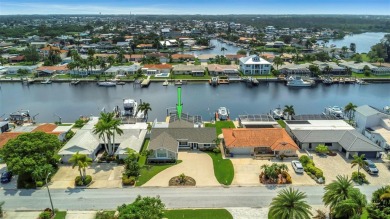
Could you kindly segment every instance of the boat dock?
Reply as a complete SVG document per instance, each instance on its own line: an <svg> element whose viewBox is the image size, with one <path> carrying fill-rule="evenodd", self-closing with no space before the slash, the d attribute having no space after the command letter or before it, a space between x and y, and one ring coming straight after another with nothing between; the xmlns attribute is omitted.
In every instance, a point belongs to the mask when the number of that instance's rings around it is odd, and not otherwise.
<svg viewBox="0 0 390 219"><path fill-rule="evenodd" d="M151 81L150 78L152 76L149 76L141 82L141 87L148 87L149 86Z"/></svg>

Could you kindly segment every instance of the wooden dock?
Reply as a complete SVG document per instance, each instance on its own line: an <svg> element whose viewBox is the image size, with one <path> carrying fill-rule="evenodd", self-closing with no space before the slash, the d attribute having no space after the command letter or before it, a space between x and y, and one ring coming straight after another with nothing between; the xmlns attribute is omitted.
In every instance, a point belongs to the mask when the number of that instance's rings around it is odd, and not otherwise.
<svg viewBox="0 0 390 219"><path fill-rule="evenodd" d="M141 82L141 87L148 87L150 84L150 80L151 82L150 77L149 75L148 77Z"/></svg>

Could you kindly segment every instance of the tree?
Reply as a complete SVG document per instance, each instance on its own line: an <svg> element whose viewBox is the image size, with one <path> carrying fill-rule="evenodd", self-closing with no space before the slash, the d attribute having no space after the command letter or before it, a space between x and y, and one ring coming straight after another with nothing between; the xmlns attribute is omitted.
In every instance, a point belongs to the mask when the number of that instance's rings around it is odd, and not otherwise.
<svg viewBox="0 0 390 219"><path fill-rule="evenodd" d="M223 57L224 55L224 54L227 49L224 47L222 47L221 50L223 53Z"/></svg>
<svg viewBox="0 0 390 219"><path fill-rule="evenodd" d="M288 119L292 120L291 119L292 115L295 115L295 111L293 105L285 105L285 107L283 111L283 113L288 115Z"/></svg>
<svg viewBox="0 0 390 219"><path fill-rule="evenodd" d="M40 56L38 51L37 50L35 46L30 46L26 48L22 53L25 57L25 60L30 62L34 62L32 63L34 64L40 60Z"/></svg>
<svg viewBox="0 0 390 219"><path fill-rule="evenodd" d="M36 169L48 164L52 166L56 165L57 161L53 158L56 152L61 146L61 144L56 135L49 134L42 132L32 132L19 135L17 138L9 140L0 151L0 154L2 158L7 165L8 170L12 171L14 174L21 175L26 175L32 179L32 174Z"/></svg>
<svg viewBox="0 0 390 219"><path fill-rule="evenodd" d="M183 173L178 176L179 182L181 184L185 184L186 180L186 175Z"/></svg>
<svg viewBox="0 0 390 219"><path fill-rule="evenodd" d="M278 67L281 65L283 65L283 60L280 56L276 56L274 59L273 63L276 65L278 71Z"/></svg>
<svg viewBox="0 0 390 219"><path fill-rule="evenodd" d="M316 65L309 65L309 69L311 73L312 72L314 75L318 75L320 72L320 70L318 66Z"/></svg>
<svg viewBox="0 0 390 219"><path fill-rule="evenodd" d="M86 175L86 168L91 165L92 161L92 159L88 157L84 154L79 154L79 152L76 152L76 154L73 154L71 158L69 160L70 163L72 163L72 168L76 167L77 165L82 181L84 182Z"/></svg>
<svg viewBox="0 0 390 219"><path fill-rule="evenodd" d="M332 213L334 209L339 203L340 202L349 198L349 193L354 189L353 187L352 180L347 177L349 176L337 176L335 181L325 186L324 190L325 190L324 196L323 197L323 201L325 205L330 207Z"/></svg>
<svg viewBox="0 0 390 219"><path fill-rule="evenodd" d="M366 76L370 76L371 72L371 70L369 66L367 65L366 64L363 68L364 75Z"/></svg>
<svg viewBox="0 0 390 219"><path fill-rule="evenodd" d="M362 56L359 54L354 54L352 57L355 62L357 63L361 63L363 60Z"/></svg>
<svg viewBox="0 0 390 219"><path fill-rule="evenodd" d="M343 46L341 49L341 50L343 53L343 54L347 52L348 51L348 47L347 46Z"/></svg>
<svg viewBox="0 0 390 219"><path fill-rule="evenodd" d="M317 211L316 209L317 215L312 218L314 219L326 219L327 217L325 212L321 210L317 209Z"/></svg>
<svg viewBox="0 0 390 219"><path fill-rule="evenodd" d="M24 76L28 74L30 72L26 69L21 69L21 68L17 70L17 74L22 75L20 76Z"/></svg>
<svg viewBox="0 0 390 219"><path fill-rule="evenodd" d="M350 46L350 50L354 52L356 52L356 44L355 43L351 43Z"/></svg>
<svg viewBox="0 0 390 219"><path fill-rule="evenodd" d="M359 189L351 189L348 193L348 198L339 202L335 207L334 211L334 215L338 218L350 218L355 216L359 216L359 219L361 215L364 207L366 207L367 203L367 200L365 195L361 193Z"/></svg>
<svg viewBox="0 0 390 219"><path fill-rule="evenodd" d="M164 202L163 204L158 195L156 198L152 197L144 197L138 196L134 202L128 205L124 204L123 205L118 207L119 215L119 219L161 219L163 216L163 211L165 207Z"/></svg>
<svg viewBox="0 0 390 219"><path fill-rule="evenodd" d="M351 168L355 167L356 165L358 168L358 177L360 177L360 169L367 165L367 163L365 159L364 161L365 155L363 154L359 156L354 154L353 159L351 163Z"/></svg>
<svg viewBox="0 0 390 219"><path fill-rule="evenodd" d="M307 197L305 193L298 191L300 190L295 190L290 187L279 192L277 196L273 199L270 205L269 214L268 212L268 217L272 218L285 219L310 219L312 213L310 212L311 208L305 200Z"/></svg>
<svg viewBox="0 0 390 219"><path fill-rule="evenodd" d="M350 123L354 117L354 116L357 106L350 102L350 103L347 104L344 108L344 112L347 116L349 120Z"/></svg>
<svg viewBox="0 0 390 219"><path fill-rule="evenodd" d="M246 55L247 53L247 51L243 49L239 49L241 50L238 50L236 54L239 55Z"/></svg>
<svg viewBox="0 0 390 219"><path fill-rule="evenodd" d="M324 73L326 73L327 75L331 74L329 73L332 72L333 68L331 66L327 65L326 67L325 65L324 71L323 69Z"/></svg>
<svg viewBox="0 0 390 219"><path fill-rule="evenodd" d="M145 112L144 113L144 117L147 118L148 112L148 111L152 111L152 109L150 105L150 103L144 102L142 103L138 106L138 107L136 115L137 115L139 111Z"/></svg>
<svg viewBox="0 0 390 219"><path fill-rule="evenodd" d="M33 171L31 175L33 180L36 182L41 181L43 182L46 178L46 177L49 173L53 173L54 171L54 169L52 165L48 164L44 164L44 165L38 167Z"/></svg>
<svg viewBox="0 0 390 219"><path fill-rule="evenodd" d="M384 61L384 58L378 58L377 61L378 62L380 63L380 67Z"/></svg>
<svg viewBox="0 0 390 219"><path fill-rule="evenodd" d="M118 127L121 123L121 121L115 118L114 112L110 113L106 113L102 112L100 115L99 121L95 125L93 131L94 134L96 134L103 140L105 148L106 151L109 156L113 156L115 151L114 152L115 146L115 133L119 134L119 135L123 134L123 131Z"/></svg>
<svg viewBox="0 0 390 219"><path fill-rule="evenodd" d="M315 148L315 151L320 154L326 154L329 150L327 146L321 144L319 145Z"/></svg>

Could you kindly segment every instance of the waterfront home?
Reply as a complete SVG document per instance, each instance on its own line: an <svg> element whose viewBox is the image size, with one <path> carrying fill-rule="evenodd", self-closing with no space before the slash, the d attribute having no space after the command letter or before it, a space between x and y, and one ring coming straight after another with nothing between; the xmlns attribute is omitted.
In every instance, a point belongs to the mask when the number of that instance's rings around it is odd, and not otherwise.
<svg viewBox="0 0 390 219"><path fill-rule="evenodd" d="M0 121L0 133L1 133L5 132L9 130L9 123L6 121Z"/></svg>
<svg viewBox="0 0 390 219"><path fill-rule="evenodd" d="M127 66L113 66L103 72L106 74L119 76L132 75L136 74L136 73L140 68L141 70L141 66L139 65L133 64L135 65Z"/></svg>
<svg viewBox="0 0 390 219"><path fill-rule="evenodd" d="M170 73L172 69L172 65L168 64L147 64L143 66L142 69L141 69L144 74L149 75L153 75L163 73Z"/></svg>
<svg viewBox="0 0 390 219"><path fill-rule="evenodd" d="M274 62L273 61L275 57L275 55L270 53L263 53L262 52L261 57L270 62Z"/></svg>
<svg viewBox="0 0 390 219"><path fill-rule="evenodd" d="M159 41L160 45L163 47L177 47L178 45L178 43L176 39L166 39L168 40Z"/></svg>
<svg viewBox="0 0 390 219"><path fill-rule="evenodd" d="M37 66L7 66L5 73L7 74L11 74L13 75L18 74L18 70L27 70L27 71L29 74L34 73L37 68Z"/></svg>
<svg viewBox="0 0 390 219"><path fill-rule="evenodd" d="M245 75L253 75L270 74L271 67L271 63L263 59L256 55L250 55L252 56L244 57L239 59L239 63L241 72Z"/></svg>
<svg viewBox="0 0 390 219"><path fill-rule="evenodd" d="M11 63L16 63L21 62L25 60L25 56L23 55L19 55L15 56L12 56L8 57L8 62Z"/></svg>
<svg viewBox="0 0 390 219"><path fill-rule="evenodd" d="M99 152L103 152L105 141L97 135L93 134L93 130L95 125L98 121L99 117L92 117L89 122L76 132L74 136L62 147L58 153L60 156L62 162L68 162L71 157L78 152L86 155L93 160L95 160ZM123 124L118 127L123 130L123 135L115 134L115 155L119 156L120 159L123 159L127 157L127 149L129 148L137 152L139 152L143 144L145 137L147 133L147 123L137 123L133 124Z"/></svg>
<svg viewBox="0 0 390 219"><path fill-rule="evenodd" d="M124 56L126 60L128 60L130 62L141 62L142 60L145 56L146 55L140 54L133 54L127 55L126 53Z"/></svg>
<svg viewBox="0 0 390 219"><path fill-rule="evenodd" d="M378 67L371 69L372 74L378 76L390 75L390 67Z"/></svg>
<svg viewBox="0 0 390 219"><path fill-rule="evenodd" d="M224 56L228 59L228 60L236 62L237 61L241 58L246 57L246 55L232 54L228 54Z"/></svg>
<svg viewBox="0 0 390 219"><path fill-rule="evenodd" d="M271 115L267 114L249 114L245 115L239 115L238 118L239 126L245 128L273 128L280 127L279 125Z"/></svg>
<svg viewBox="0 0 390 219"><path fill-rule="evenodd" d="M175 65L173 68L173 73L176 74L188 75L197 76L204 76L205 74L205 67L200 65L190 65L178 64L180 65Z"/></svg>
<svg viewBox="0 0 390 219"><path fill-rule="evenodd" d="M211 60L216 58L217 55L215 54L200 54L202 55L198 55L197 58L200 62L206 63Z"/></svg>
<svg viewBox="0 0 390 219"><path fill-rule="evenodd" d="M52 46L50 45L41 49L40 50L44 57L50 56L48 55L52 52L54 54L55 54L59 55L61 59L65 58L67 56L68 52L67 50L62 50L58 47Z"/></svg>
<svg viewBox="0 0 390 219"><path fill-rule="evenodd" d="M189 61L193 61L195 59L194 55L186 54L174 54L170 56L172 57L171 58L173 62Z"/></svg>
<svg viewBox="0 0 390 219"><path fill-rule="evenodd" d="M270 42L266 43L265 47L270 48L279 48L285 46L284 42L280 41L276 41L274 42Z"/></svg>
<svg viewBox="0 0 390 219"><path fill-rule="evenodd" d="M209 74L215 76L219 75L220 76L231 75L235 76L239 75L238 66L236 65L224 65L214 64L210 64L207 66Z"/></svg>
<svg viewBox="0 0 390 219"><path fill-rule="evenodd" d="M224 149L229 151L233 156L238 155L257 156L268 155L275 156L279 155L292 156L296 156L296 152L299 148L283 128L240 128L238 129L222 129L223 138L222 142Z"/></svg>
<svg viewBox="0 0 390 219"><path fill-rule="evenodd" d="M311 76L312 73L311 72L309 69L310 63L300 64L291 64L289 63L281 66L279 66L279 70L281 74L283 74L287 76L302 76L307 77ZM276 69L276 66L275 67Z"/></svg>
<svg viewBox="0 0 390 219"><path fill-rule="evenodd" d="M38 78L40 76L51 76L55 74L64 74L68 73L69 69L68 70L67 65L62 65L58 66L44 66L38 67L36 70Z"/></svg>
<svg viewBox="0 0 390 219"><path fill-rule="evenodd" d="M293 120L289 121L286 121L286 130L302 150L303 149L310 151L314 151L317 146L321 144L326 146L331 150L338 151L347 158L352 158L353 155L359 155L364 154L368 158L376 158L380 156L380 152L382 152L382 148L375 144L348 124L343 120Z"/></svg>
<svg viewBox="0 0 390 219"><path fill-rule="evenodd" d="M155 52L157 53L149 53L145 54L146 59L147 58L154 57L158 59L160 63L165 63L169 62L169 54L165 53L159 53Z"/></svg>
<svg viewBox="0 0 390 219"><path fill-rule="evenodd" d="M390 149L390 114L386 113L383 111L367 105L363 105L356 108L354 119L356 125L356 129L361 133L371 140L371 141L385 149Z"/></svg>
<svg viewBox="0 0 390 219"><path fill-rule="evenodd" d="M356 63L353 61L343 62L343 61L339 63L339 66L347 68L347 67L351 69L353 73L354 72L359 73L364 73L364 67L367 66L372 70L376 68L378 68L377 67L367 62Z"/></svg>
<svg viewBox="0 0 390 219"><path fill-rule="evenodd" d="M311 64L317 65L322 73L325 75L333 75L335 76L346 75L350 76L352 72L348 74L345 67L342 67L338 65L334 62L327 62L315 61ZM329 70L331 71L328 71Z"/></svg>

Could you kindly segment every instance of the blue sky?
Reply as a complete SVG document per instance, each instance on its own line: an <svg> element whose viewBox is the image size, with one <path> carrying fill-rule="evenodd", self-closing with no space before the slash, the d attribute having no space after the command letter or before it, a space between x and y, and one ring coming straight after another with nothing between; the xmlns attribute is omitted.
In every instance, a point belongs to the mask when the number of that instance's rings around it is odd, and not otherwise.
<svg viewBox="0 0 390 219"><path fill-rule="evenodd" d="M390 0L327 0L323 1L313 0L254 0L250 1L234 0L198 0L194 1L178 0L164 0L166 1L149 0L67 0L60 1L56 0L0 0L0 15L19 14L100 14L130 14L168 14L245 14L362 14L385 15L390 15Z"/></svg>

